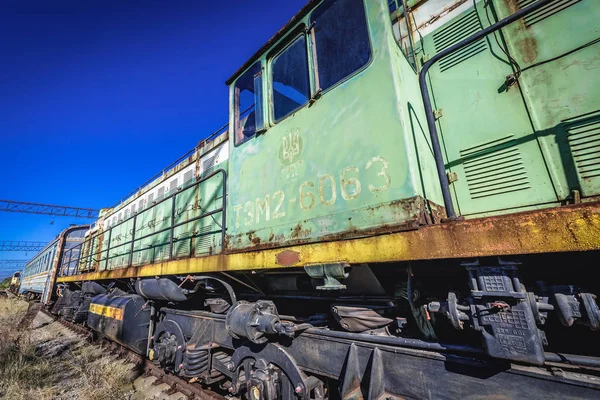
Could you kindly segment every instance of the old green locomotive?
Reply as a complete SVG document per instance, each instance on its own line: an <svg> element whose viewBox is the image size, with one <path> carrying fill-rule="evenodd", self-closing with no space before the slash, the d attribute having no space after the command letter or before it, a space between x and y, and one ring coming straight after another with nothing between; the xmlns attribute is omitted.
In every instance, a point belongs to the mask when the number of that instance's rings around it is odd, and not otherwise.
<svg viewBox="0 0 600 400"><path fill-rule="evenodd" d="M596 296L600 288L590 271L597 265L600 246L600 47L599 8L595 0L317 0L309 3L229 79L229 123L115 206L104 210L79 247L65 253L51 305L56 313L87 319L88 326L147 356L167 370L233 396L253 399L448 398L483 396L580 398L598 396L600 313Z"/></svg>

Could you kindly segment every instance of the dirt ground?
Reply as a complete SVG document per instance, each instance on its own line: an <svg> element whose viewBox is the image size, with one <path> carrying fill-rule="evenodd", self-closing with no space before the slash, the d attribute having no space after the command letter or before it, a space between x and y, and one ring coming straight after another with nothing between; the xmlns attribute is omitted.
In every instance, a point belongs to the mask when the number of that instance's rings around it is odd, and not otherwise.
<svg viewBox="0 0 600 400"><path fill-rule="evenodd" d="M99 399L130 399L135 394L132 383L137 375L133 364L106 354L97 346L91 345L44 314L39 313L30 326L20 330L18 326L28 307L28 303L15 298L0 298L0 398L13 400L28 399L42 400L49 399L71 399L94 400Z"/></svg>

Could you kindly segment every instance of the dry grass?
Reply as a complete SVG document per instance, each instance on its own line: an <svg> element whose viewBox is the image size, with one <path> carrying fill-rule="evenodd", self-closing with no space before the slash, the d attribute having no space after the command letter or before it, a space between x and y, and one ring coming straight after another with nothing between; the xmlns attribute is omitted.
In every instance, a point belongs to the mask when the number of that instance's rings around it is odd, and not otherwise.
<svg viewBox="0 0 600 400"><path fill-rule="evenodd" d="M0 398L20 400L29 399L41 400L52 399L76 399L89 400L112 399L127 399L130 393L131 381L135 376L132 370L132 364L106 355L101 348L86 343L56 322L21 331L16 327L27 309L27 303L16 299L0 299Z"/></svg>

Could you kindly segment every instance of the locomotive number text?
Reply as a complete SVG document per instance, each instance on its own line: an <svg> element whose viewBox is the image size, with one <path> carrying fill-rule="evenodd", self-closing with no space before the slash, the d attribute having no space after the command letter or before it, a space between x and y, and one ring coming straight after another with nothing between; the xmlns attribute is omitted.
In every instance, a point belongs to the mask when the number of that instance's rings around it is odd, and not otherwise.
<svg viewBox="0 0 600 400"><path fill-rule="evenodd" d="M298 207L305 211L313 209L316 205L327 206L333 205L340 196L345 201L351 201L359 197L364 189L359 179L359 168L355 166L350 166L343 169L338 177L328 173L321 176L316 180L301 182L296 196L292 196L287 199L287 204L289 208ZM242 224L247 227L262 222L281 218L286 216L286 195L281 189L271 195L267 193L265 197L234 206L233 211L235 215L235 227L239 229ZM365 171L376 171L375 180L367 185L367 190L373 193L382 192L390 188L391 180L388 170L388 162L384 157L376 156L368 161L364 167Z"/></svg>

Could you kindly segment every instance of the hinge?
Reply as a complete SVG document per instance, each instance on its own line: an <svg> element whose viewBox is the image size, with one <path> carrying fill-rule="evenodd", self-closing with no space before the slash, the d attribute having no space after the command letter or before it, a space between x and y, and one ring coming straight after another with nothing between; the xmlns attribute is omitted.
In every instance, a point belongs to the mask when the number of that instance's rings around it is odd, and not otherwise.
<svg viewBox="0 0 600 400"><path fill-rule="evenodd" d="M312 106L315 101L319 99L322 95L322 90L320 87L315 93L309 100L309 107Z"/></svg>
<svg viewBox="0 0 600 400"><path fill-rule="evenodd" d="M316 21L313 21L311 24L306 27L304 31L305 31L306 34L311 34L311 32L314 27L316 23Z"/></svg>
<svg viewBox="0 0 600 400"><path fill-rule="evenodd" d="M437 109L433 110L433 111L435 119L436 120L440 119L443 115L443 110L441 109Z"/></svg>
<svg viewBox="0 0 600 400"><path fill-rule="evenodd" d="M447 175L448 183L451 184L454 182L458 181L458 176L456 172L448 172Z"/></svg>

